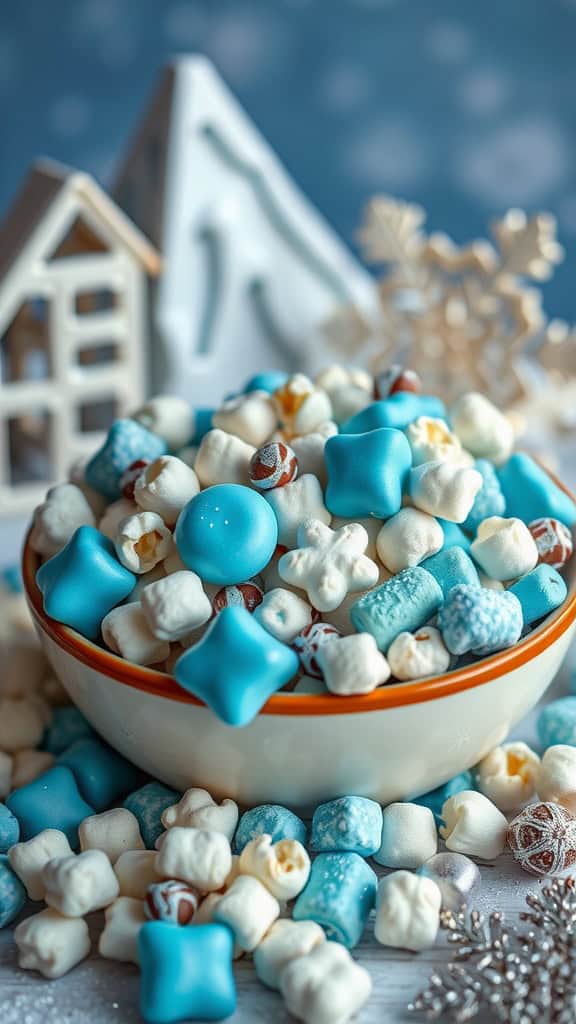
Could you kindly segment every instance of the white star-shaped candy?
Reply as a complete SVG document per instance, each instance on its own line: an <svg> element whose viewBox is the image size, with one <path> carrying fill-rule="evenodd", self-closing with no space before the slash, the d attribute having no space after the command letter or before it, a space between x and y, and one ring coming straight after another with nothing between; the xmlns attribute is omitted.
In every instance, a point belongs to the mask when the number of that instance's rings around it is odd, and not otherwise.
<svg viewBox="0 0 576 1024"><path fill-rule="evenodd" d="M318 611L327 612L336 609L350 592L363 591L377 584L379 577L378 565L364 554L369 542L367 531L360 523L349 523L335 531L317 519L307 519L298 529L298 548L283 555L278 562L279 574L284 581L305 590L311 603Z"/></svg>

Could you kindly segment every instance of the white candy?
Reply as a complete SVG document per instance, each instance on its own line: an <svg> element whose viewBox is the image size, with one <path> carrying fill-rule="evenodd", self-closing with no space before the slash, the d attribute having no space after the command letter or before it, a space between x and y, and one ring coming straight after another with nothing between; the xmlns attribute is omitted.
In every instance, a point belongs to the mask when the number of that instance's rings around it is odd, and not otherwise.
<svg viewBox="0 0 576 1024"><path fill-rule="evenodd" d="M469 466L473 464L473 458L469 453L463 450L460 440L449 428L445 421L427 416L420 416L406 427L406 435L411 446L414 466L432 461L449 462L462 466Z"/></svg>
<svg viewBox="0 0 576 1024"><path fill-rule="evenodd" d="M326 941L326 937L322 928L315 921L295 921L288 919L282 919L275 922L254 952L254 964L257 976L262 983L272 989L279 989L281 973L292 960L308 954L317 946Z"/></svg>
<svg viewBox="0 0 576 1024"><path fill-rule="evenodd" d="M213 923L214 917L214 910L224 894L220 892L210 892L200 903L194 916L193 925L199 925Z"/></svg>
<svg viewBox="0 0 576 1024"><path fill-rule="evenodd" d="M124 520L129 517L138 513L138 507L134 501L122 498L108 505L98 524L98 530L111 540L115 541L119 525Z"/></svg>
<svg viewBox="0 0 576 1024"><path fill-rule="evenodd" d="M8 854L11 867L23 883L31 900L35 901L42 900L45 894L45 890L42 874L45 865L52 859L70 856L72 851L66 835L61 831L53 829L45 829L28 841L18 843L11 847Z"/></svg>
<svg viewBox="0 0 576 1024"><path fill-rule="evenodd" d="M171 827L162 837L156 861L156 872L164 878L174 878L186 881L204 893L219 889L224 885L232 866L232 858L229 841L222 833L196 828Z"/></svg>
<svg viewBox="0 0 576 1024"><path fill-rule="evenodd" d="M157 638L151 630L143 611L143 606L138 602L130 602L112 609L102 621L101 628L103 640L110 649L127 660L140 665L152 665L163 661L170 655L169 643Z"/></svg>
<svg viewBox="0 0 576 1024"><path fill-rule="evenodd" d="M104 513L107 503L107 499L101 494L89 486L85 479L85 473L89 458L81 456L75 459L70 466L68 472L68 480L82 491L93 513L97 521Z"/></svg>
<svg viewBox="0 0 576 1024"><path fill-rule="evenodd" d="M332 408L332 415L334 420L337 424L341 424L365 408L372 403L373 397L363 388L350 384L332 390L329 395Z"/></svg>
<svg viewBox="0 0 576 1024"><path fill-rule="evenodd" d="M321 612L335 610L349 593L361 591L378 583L379 571L378 566L364 554L368 543L368 537L363 527L357 523L351 523L335 531L318 519L308 519L301 524L297 532L298 549L288 552L281 557L279 564L279 573L286 582L306 590L311 604Z"/></svg>
<svg viewBox="0 0 576 1024"><path fill-rule="evenodd" d="M100 936L98 947L98 952L102 957L123 962L139 963L138 954L138 936L142 925L146 922L145 905L143 900L126 897L117 898L105 911L105 926Z"/></svg>
<svg viewBox="0 0 576 1024"><path fill-rule="evenodd" d="M486 458L499 465L506 461L511 453L514 445L514 430L510 421L483 394L471 392L462 396L451 409L451 420L454 431L464 445L474 456Z"/></svg>
<svg viewBox="0 0 576 1024"><path fill-rule="evenodd" d="M102 909L114 901L119 893L119 884L108 857L101 850L93 849L77 854L51 860L45 865L42 874L46 903L63 915L69 917L82 917L96 910Z"/></svg>
<svg viewBox="0 0 576 1024"><path fill-rule="evenodd" d="M277 415L272 401L268 393L261 391L255 391L227 400L213 415L213 426L235 435L245 442L258 448L270 438L277 426Z"/></svg>
<svg viewBox="0 0 576 1024"><path fill-rule="evenodd" d="M313 610L307 602L292 591L279 587L265 593L261 604L257 606L253 613L254 618L273 636L278 640L284 643L290 644L299 632L312 622Z"/></svg>
<svg viewBox="0 0 576 1024"><path fill-rule="evenodd" d="M94 514L83 492L73 483L62 483L50 489L43 504L37 507L34 513L32 529L30 533L30 542L32 549L43 556L50 557L62 549L79 527L86 525L95 526Z"/></svg>
<svg viewBox="0 0 576 1024"><path fill-rule="evenodd" d="M416 566L425 559L439 551L444 543L444 533L440 524L434 517L416 508L404 507L382 525L377 537L377 550L379 558L387 569L394 574L406 568Z"/></svg>
<svg viewBox="0 0 576 1024"><path fill-rule="evenodd" d="M175 572L147 586L142 593L142 610L147 623L154 636L162 640L173 642L181 639L208 621L212 614L212 605L203 588L202 581L196 573L188 570Z"/></svg>
<svg viewBox="0 0 576 1024"><path fill-rule="evenodd" d="M474 558L489 577L499 581L512 580L527 573L536 566L538 559L538 550L532 535L523 521L517 518L507 518L492 516L482 521L478 526L476 539L471 543L471 552Z"/></svg>
<svg viewBox="0 0 576 1024"><path fill-rule="evenodd" d="M371 400L374 390L374 377L367 371L357 367L348 367L337 364L333 364L320 372L315 378L315 385L330 394L342 388L351 386L361 389L369 395Z"/></svg>
<svg viewBox="0 0 576 1024"><path fill-rule="evenodd" d="M39 648L24 644L12 644L3 652L2 674L0 678L0 695L10 697L18 697L30 696L41 688L42 683L50 668L44 653Z"/></svg>
<svg viewBox="0 0 576 1024"><path fill-rule="evenodd" d="M137 576L135 586L126 599L126 603L141 602L143 592L150 584L166 577L167 573L165 568L165 564L170 561L170 556L163 562L158 564L148 572Z"/></svg>
<svg viewBox="0 0 576 1024"><path fill-rule="evenodd" d="M140 509L158 513L166 525L171 526L175 524L180 513L187 503L199 493L200 485L196 473L179 458L170 454L158 458L145 468L137 479L134 486L134 498Z"/></svg>
<svg viewBox="0 0 576 1024"><path fill-rule="evenodd" d="M408 632L403 632L398 635L390 646L387 652L387 658L393 676L401 681L406 681L441 674L447 671L450 665L451 657L443 641L440 631L434 627L424 626L413 634Z"/></svg>
<svg viewBox="0 0 576 1024"><path fill-rule="evenodd" d="M141 836L138 821L134 814L125 808L117 808L85 818L79 827L80 844L82 851L93 849L101 850L106 854L113 865L124 851L144 850L144 843Z"/></svg>
<svg viewBox="0 0 576 1024"><path fill-rule="evenodd" d="M504 812L516 809L531 799L536 793L536 779L540 762L538 755L522 742L510 742L497 747L478 764L476 769L478 789Z"/></svg>
<svg viewBox="0 0 576 1024"><path fill-rule="evenodd" d="M354 962L346 948L338 943L329 941L316 945L308 954L292 959L280 974L280 989L289 1012L306 1024L344 1024L359 1011L369 998L372 988L370 976L364 968Z"/></svg>
<svg viewBox="0 0 576 1024"><path fill-rule="evenodd" d="M172 534L158 514L153 512L139 512L121 521L117 529L115 541L115 547L119 559L125 567L137 574L147 573L170 554L173 546Z"/></svg>
<svg viewBox="0 0 576 1024"><path fill-rule="evenodd" d="M24 749L15 753L13 761L12 776L11 785L13 790L28 784L33 781L53 766L55 761L54 755L47 751L43 751L35 749Z"/></svg>
<svg viewBox="0 0 576 1024"><path fill-rule="evenodd" d="M298 840L284 839L274 843L270 835L262 834L249 842L244 848L239 859L239 873L257 877L278 901L284 902L295 898L305 886L310 872L310 859L306 850Z"/></svg>
<svg viewBox="0 0 576 1024"><path fill-rule="evenodd" d="M501 855L505 848L508 823L506 818L490 800L482 794L471 790L465 790L449 798L443 805L441 815L445 823L439 830L442 837L445 841L447 849L486 860L492 860Z"/></svg>
<svg viewBox="0 0 576 1024"><path fill-rule="evenodd" d="M437 852L438 837L434 816L431 810L424 806L407 802L395 802L384 808L381 848L373 857L377 862L387 867L395 868L416 869Z"/></svg>
<svg viewBox="0 0 576 1024"><path fill-rule="evenodd" d="M387 660L378 649L376 641L372 635L367 633L353 633L322 645L317 652L316 659L323 674L326 687L333 693L341 696L368 693L387 681L390 675L390 668Z"/></svg>
<svg viewBox="0 0 576 1024"><path fill-rule="evenodd" d="M479 577L480 583L483 588L497 591L501 592L506 589L502 581L492 579L481 572L478 573Z"/></svg>
<svg viewBox="0 0 576 1024"><path fill-rule="evenodd" d="M442 898L440 888L431 878L423 877L403 870L392 873L379 881L376 904L375 933L376 940L385 946L407 949L417 952L429 948L434 944L438 932L440 912Z"/></svg>
<svg viewBox="0 0 576 1024"><path fill-rule="evenodd" d="M464 522L472 508L476 494L483 485L483 478L476 469L463 467L447 462L434 461L423 464L410 471L410 496L415 506L423 511L451 522L460 523Z"/></svg>
<svg viewBox="0 0 576 1024"><path fill-rule="evenodd" d="M316 387L308 377L301 373L297 373L290 377L286 383L273 394L273 402L284 432L287 437L309 433L313 431L321 424L331 419L332 410L330 400L326 392Z"/></svg>
<svg viewBox="0 0 576 1024"><path fill-rule="evenodd" d="M38 971L48 979L60 978L89 955L91 947L87 923L82 919L65 917L53 910L45 910L20 922L14 932L14 940L19 951L18 963L21 968Z"/></svg>
<svg viewBox="0 0 576 1024"><path fill-rule="evenodd" d="M382 520L372 517L355 519L354 522L358 523L365 529L368 536L368 543L365 554L374 561L378 561L377 544L377 538L382 526ZM334 516L332 520L331 525L332 529L337 530L341 527L349 524L351 520L347 518Z"/></svg>
<svg viewBox="0 0 576 1024"><path fill-rule="evenodd" d="M251 952L257 947L270 927L280 914L279 903L266 887L257 878L247 875L239 875L215 906L212 920L228 925L231 929L238 945L246 952Z"/></svg>
<svg viewBox="0 0 576 1024"><path fill-rule="evenodd" d="M540 799L547 802L557 803L567 808L572 814L576 814L576 747L563 744L559 744L549 747L544 753L536 773L536 790Z"/></svg>
<svg viewBox="0 0 576 1024"><path fill-rule="evenodd" d="M266 491L263 495L273 508L278 524L278 543L288 548L294 548L298 540L298 527L308 519L318 520L327 525L331 523L331 516L324 504L324 496L319 480L311 474L303 474L294 481L282 487Z"/></svg>
<svg viewBox="0 0 576 1024"><path fill-rule="evenodd" d="M227 797L219 806L206 790L198 788L191 788L185 792L179 802L165 809L161 817L162 824L168 829L176 827L200 829L221 833L231 842L235 832L239 815L237 803Z"/></svg>
<svg viewBox="0 0 576 1024"><path fill-rule="evenodd" d="M127 850L119 856L114 865L114 870L119 883L120 895L138 900L144 900L148 887L158 882L159 878L155 870L156 852L152 850Z"/></svg>
<svg viewBox="0 0 576 1024"><path fill-rule="evenodd" d="M369 588L364 591L350 594L346 597L338 608L322 614L322 621L334 625L342 635L352 635L356 632L350 617L350 612L352 605L373 588ZM389 579L391 575L383 566L379 565L379 576L377 586Z"/></svg>
<svg viewBox="0 0 576 1024"><path fill-rule="evenodd" d="M163 438L171 450L181 448L189 443L194 433L194 414L190 405L185 399L172 395L157 395L148 399L145 404L131 414L131 418L137 421L149 430Z"/></svg>
<svg viewBox="0 0 576 1024"><path fill-rule="evenodd" d="M13 753L23 749L36 747L42 738L45 729L52 717L49 707L40 697L33 695L24 698L10 697L0 697L0 750L9 753Z"/></svg>
<svg viewBox="0 0 576 1024"><path fill-rule="evenodd" d="M292 438L290 442L290 446L296 456L298 464L298 472L300 476L310 474L317 477L323 488L327 485L328 479L327 468L325 463L324 452L327 438L319 432L314 432L303 436Z"/></svg>
<svg viewBox="0 0 576 1024"><path fill-rule="evenodd" d="M236 483L248 486L250 461L256 450L254 446L248 444L236 436L219 429L214 429L205 434L200 445L194 467L195 471L202 486L206 487L222 483Z"/></svg>
<svg viewBox="0 0 576 1024"><path fill-rule="evenodd" d="M0 751L0 800L4 800L6 796L10 793L13 787L12 784L13 757L10 755Z"/></svg>

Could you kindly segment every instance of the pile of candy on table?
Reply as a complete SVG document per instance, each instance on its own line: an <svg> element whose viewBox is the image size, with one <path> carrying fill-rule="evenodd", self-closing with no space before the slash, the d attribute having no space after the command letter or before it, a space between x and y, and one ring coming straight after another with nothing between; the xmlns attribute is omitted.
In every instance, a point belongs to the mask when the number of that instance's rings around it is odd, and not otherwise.
<svg viewBox="0 0 576 1024"><path fill-rule="evenodd" d="M262 374L218 410L193 414L186 402L168 396L153 398L130 419L115 422L101 451L52 491L35 514L30 543L44 560L37 575L46 613L137 664L163 667L232 726L246 726L271 694L284 687L298 693L330 692L341 697L440 673L513 645L567 597L561 570L571 556L576 506L528 455L513 454L514 432L504 415L479 394L466 394L448 412L437 398L423 395L416 375L394 368L376 381L363 371L334 367L316 379ZM236 1007L233 960L250 954L260 982L280 993L289 1012L307 1024L343 1024L368 1001L370 976L350 955L368 925L381 945L420 952L436 942L442 907L456 909L471 902L482 880L474 858L490 863L508 848L522 869L535 875L555 874L576 862L576 696L546 705L538 724L542 757L524 743L502 743L474 768L416 800L382 806L365 796L346 795L318 806L309 825L284 805L264 805L241 811L231 798L218 803L202 788L180 793L147 778L101 741L55 680L20 616L20 594L3 598L4 619L19 619L20 639L5 650L0 696L0 927L14 922L30 898L47 906L20 921L14 932L21 967L59 978L91 952L86 915L105 909L99 955L137 964L141 972L141 1014L151 1024L226 1018ZM232 686L231 665L260 665ZM380 880L369 859L387 870Z"/></svg>

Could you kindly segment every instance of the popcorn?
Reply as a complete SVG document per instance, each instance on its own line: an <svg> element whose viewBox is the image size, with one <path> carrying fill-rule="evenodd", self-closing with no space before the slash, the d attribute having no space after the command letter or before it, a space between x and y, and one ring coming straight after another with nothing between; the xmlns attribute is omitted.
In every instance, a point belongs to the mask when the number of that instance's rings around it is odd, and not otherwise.
<svg viewBox="0 0 576 1024"><path fill-rule="evenodd" d="M28 697L0 697L0 749L10 754L28 748L37 747L51 718L51 711L42 699L36 696Z"/></svg>
<svg viewBox="0 0 576 1024"><path fill-rule="evenodd" d="M143 615L148 626L154 636L163 641L175 642L182 639L209 620L212 614L212 605L204 591L201 577L189 570L175 572L151 583L143 589L141 598Z"/></svg>
<svg viewBox="0 0 576 1024"><path fill-rule="evenodd" d="M375 861L387 867L393 868L416 869L437 853L437 832L433 813L429 808L415 803L397 802L384 807L381 846L374 856Z"/></svg>
<svg viewBox="0 0 576 1024"><path fill-rule="evenodd" d="M269 591L264 595L261 603L254 611L254 617L271 635L281 642L290 644L300 632L313 622L313 609L307 602L292 591L279 587Z"/></svg>
<svg viewBox="0 0 576 1024"><path fill-rule="evenodd" d="M303 374L297 373L290 377L285 384L275 390L272 396L275 408L284 431L287 437L309 433L322 423L330 419L332 411L330 400L325 391L315 387L311 380Z"/></svg>
<svg viewBox="0 0 576 1024"><path fill-rule="evenodd" d="M171 533L157 513L151 512L139 512L122 520L118 526L115 541L116 552L121 563L133 572L139 574L148 572L169 555L173 544Z"/></svg>
<svg viewBox="0 0 576 1024"><path fill-rule="evenodd" d="M473 464L473 457L463 449L460 439L451 431L444 420L426 416L419 416L406 428L406 434L412 450L414 467L430 461L448 462L462 466L469 466Z"/></svg>
<svg viewBox="0 0 576 1024"><path fill-rule="evenodd" d="M53 910L45 910L20 922L14 933L14 940L19 951L18 963L21 968L38 971L48 979L60 978L89 955L91 947L87 923L82 919L65 917Z"/></svg>
<svg viewBox="0 0 576 1024"><path fill-rule="evenodd" d="M157 882L159 878L155 869L156 851L150 850L127 850L119 855L114 865L114 869L119 885L120 896L142 901L144 900L149 886Z"/></svg>
<svg viewBox="0 0 576 1024"><path fill-rule="evenodd" d="M157 459L146 467L136 479L134 487L134 499L141 510L157 513L167 526L174 526L180 512L185 506L200 490L200 485L195 472L180 459L171 455L165 455Z"/></svg>
<svg viewBox="0 0 576 1024"><path fill-rule="evenodd" d="M148 399L144 404L131 414L131 417L149 430L163 438L170 449L175 450L183 447L189 443L194 435L194 414L190 405L185 399L172 395L157 395Z"/></svg>
<svg viewBox="0 0 576 1024"><path fill-rule="evenodd" d="M228 400L213 415L213 426L236 436L248 444L258 447L268 440L276 428L278 420L272 401L268 393L256 390Z"/></svg>
<svg viewBox="0 0 576 1024"><path fill-rule="evenodd" d="M501 855L505 847L508 824L506 818L488 798L482 794L474 791L462 791L449 798L443 806L442 815L445 825L440 827L440 835L444 839L448 849L486 860L492 860Z"/></svg>
<svg viewBox="0 0 576 1024"><path fill-rule="evenodd" d="M264 834L250 841L244 848L239 859L239 871L241 875L249 875L259 879L276 899L281 902L293 899L300 893L306 884L310 871L310 859L304 847L297 840L285 839L273 843L270 835Z"/></svg>
<svg viewBox="0 0 576 1024"><path fill-rule="evenodd" d="M536 792L542 801L558 804L564 807L572 814L576 814L576 747L565 744L556 744L545 750L542 759L536 768L535 783Z"/></svg>
<svg viewBox="0 0 576 1024"><path fill-rule="evenodd" d="M184 828L176 826L169 829L161 839L155 867L160 877L182 879L203 892L208 892L219 889L223 886L232 866L232 858L229 842L224 835L218 832L195 828Z"/></svg>
<svg viewBox="0 0 576 1024"><path fill-rule="evenodd" d="M347 387L353 387L363 391L372 399L374 388L374 378L368 371L358 367L348 367L337 364L333 364L320 372L315 378L315 386L327 392L329 396L334 392Z"/></svg>
<svg viewBox="0 0 576 1024"><path fill-rule="evenodd" d="M377 583L379 574L377 565L363 553L369 543L367 533L360 524L353 523L334 531L318 519L308 519L300 525L297 536L299 548L282 555L279 564L279 573L285 581L306 590L311 604L320 611L329 611L338 607L349 592L361 591Z"/></svg>
<svg viewBox="0 0 576 1024"><path fill-rule="evenodd" d="M493 579L502 581L514 579L524 575L534 568L538 561L538 551L534 540L526 525L519 519L493 516L480 523L476 537L471 546L471 554L486 574Z"/></svg>
<svg viewBox="0 0 576 1024"><path fill-rule="evenodd" d="M317 664L323 675L326 686L332 693L344 696L357 693L369 693L387 681L390 675L390 667L388 661L379 651L374 637L368 633L357 633L332 640L319 647L316 657Z"/></svg>
<svg viewBox="0 0 576 1024"><path fill-rule="evenodd" d="M414 504L418 509L451 522L463 523L472 509L476 495L482 486L483 480L481 474L475 469L444 462L435 461L424 463L409 472L409 494Z"/></svg>
<svg viewBox="0 0 576 1024"><path fill-rule="evenodd" d="M323 491L317 478L310 474L303 474L290 484L265 492L266 499L270 504L275 514L278 524L278 543L289 548L294 548L298 541L298 528L306 520L318 520L328 526L332 518L325 506Z"/></svg>
<svg viewBox="0 0 576 1024"><path fill-rule="evenodd" d="M510 742L495 748L477 765L476 772L478 789L502 811L506 812L517 808L532 798L536 791L536 782L540 761L538 755L522 742Z"/></svg>
<svg viewBox="0 0 576 1024"><path fill-rule="evenodd" d="M434 517L415 508L406 507L402 509L383 524L379 531L376 543L378 555L385 567L393 573L399 572L403 569L417 565L440 550L444 543L444 535L441 525Z"/></svg>
<svg viewBox="0 0 576 1024"><path fill-rule="evenodd" d="M162 813L161 818L162 822L167 829L175 827L201 829L221 833L230 843L235 832L238 821L238 806L232 799L224 799L220 805L216 804L208 792L199 788L192 788L187 790L178 803L165 809Z"/></svg>
<svg viewBox="0 0 576 1024"><path fill-rule="evenodd" d="M453 430L463 444L474 456L489 459L498 466L504 463L511 453L514 443L514 431L511 423L485 396L476 392L469 392L459 398L452 408L450 414Z"/></svg>
<svg viewBox="0 0 576 1024"><path fill-rule="evenodd" d="M407 681L442 674L447 671L450 665L451 657L445 645L439 630L434 627L426 626L413 633L403 632L398 635L388 649L387 656L388 662L392 675L400 681Z"/></svg>
<svg viewBox="0 0 576 1024"><path fill-rule="evenodd" d="M415 875L402 869L382 878L379 883L376 903L375 938L383 945L395 948L402 948L419 952L434 945L438 931L441 905L441 892L438 886L432 879Z"/></svg>
<svg viewBox="0 0 576 1024"><path fill-rule="evenodd" d="M115 607L104 617L101 627L103 640L110 649L124 658L136 664L151 665L164 661L170 654L169 644L164 639L158 639L151 630L143 610L143 605L135 600L126 604Z"/></svg>
<svg viewBox="0 0 576 1024"><path fill-rule="evenodd" d="M195 472L203 488L222 483L235 483L248 485L251 460L255 453L256 449L239 438L220 429L212 429L204 437L200 445L194 466Z"/></svg>
<svg viewBox="0 0 576 1024"><path fill-rule="evenodd" d="M133 813L125 808L115 808L100 814L90 816L84 819L79 828L80 844L82 851L94 849L102 851L106 854L113 866L123 852L144 849L144 844L140 832L138 820Z"/></svg>
<svg viewBox="0 0 576 1024"><path fill-rule="evenodd" d="M44 898L48 905L67 917L82 917L96 910L102 909L114 901L119 894L119 884L109 860L105 853L97 849L91 849L76 855L71 855L60 858L49 860L42 870L42 880L45 892Z"/></svg>
<svg viewBox="0 0 576 1024"><path fill-rule="evenodd" d="M64 547L77 528L83 525L95 526L95 516L83 491L73 483L62 483L50 489L44 503L37 507L34 513L32 529L30 535L30 543L33 550L42 555L50 557Z"/></svg>
<svg viewBox="0 0 576 1024"><path fill-rule="evenodd" d="M106 958L124 962L139 963L138 950L138 937L140 930L146 919L143 900L121 896L108 906L105 912L105 926L99 938L98 951L100 956Z"/></svg>
<svg viewBox="0 0 576 1024"><path fill-rule="evenodd" d="M283 970L295 959L304 956L327 940L322 928L313 921L303 921L297 922L287 919L276 920L255 950L253 956L256 973L260 981L269 988L279 990Z"/></svg>
<svg viewBox="0 0 576 1024"><path fill-rule="evenodd" d="M38 901L44 899L45 889L42 873L46 864L53 859L61 858L72 855L72 850L66 836L63 832L53 829L46 829L27 841L18 843L10 848L8 855L11 867L23 883L31 900Z"/></svg>
<svg viewBox="0 0 576 1024"><path fill-rule="evenodd" d="M259 944L280 913L280 907L278 901L258 878L241 874L235 880L215 906L212 920L226 925L231 929L240 948L247 952L252 952Z"/></svg>
<svg viewBox="0 0 576 1024"><path fill-rule="evenodd" d="M289 1012L306 1024L344 1024L359 1011L369 998L372 986L368 972L353 961L346 949L337 942L329 941L318 945L307 954L291 960L280 975L280 989Z"/></svg>

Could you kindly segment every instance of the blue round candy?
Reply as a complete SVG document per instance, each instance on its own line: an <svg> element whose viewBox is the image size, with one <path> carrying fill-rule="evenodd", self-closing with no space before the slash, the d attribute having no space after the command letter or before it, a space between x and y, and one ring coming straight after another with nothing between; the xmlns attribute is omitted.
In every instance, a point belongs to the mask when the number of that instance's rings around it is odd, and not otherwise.
<svg viewBox="0 0 576 1024"><path fill-rule="evenodd" d="M207 582L224 585L246 581L261 571L268 563L276 547L278 535L277 520L269 503L257 492L239 484L220 484L206 489L192 499L180 514L175 531L175 540L178 551L185 564Z"/></svg>

